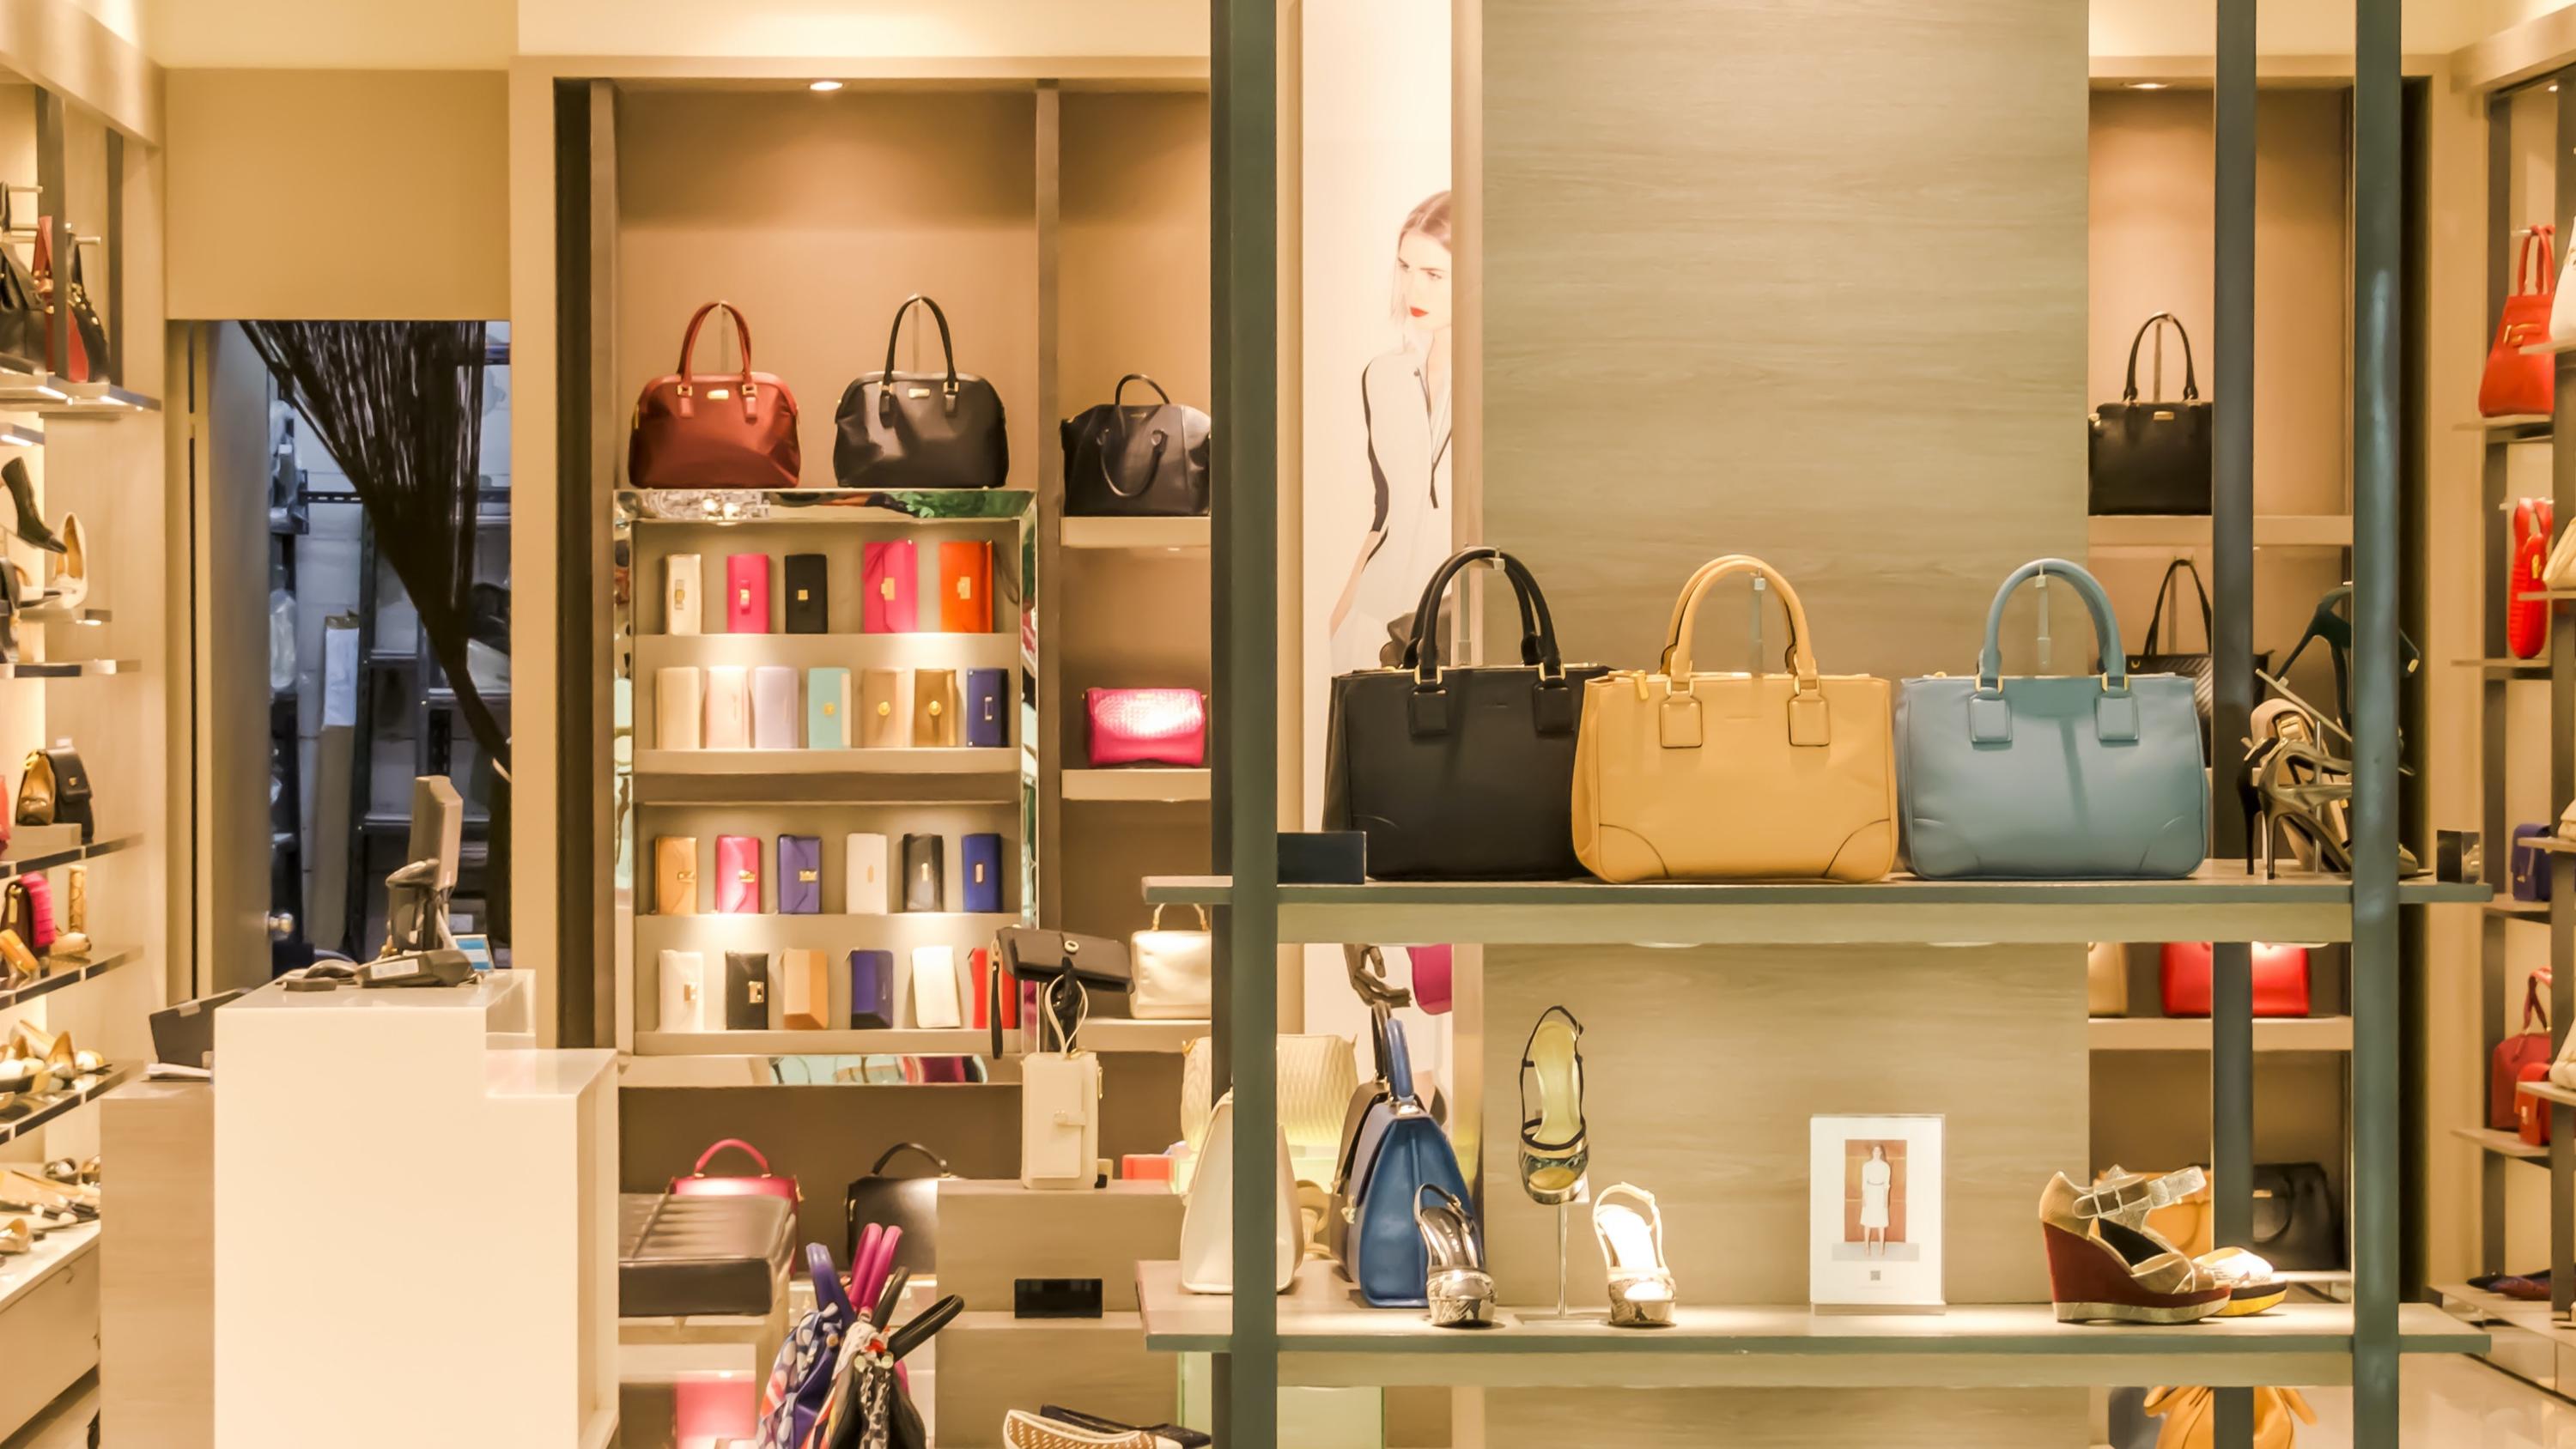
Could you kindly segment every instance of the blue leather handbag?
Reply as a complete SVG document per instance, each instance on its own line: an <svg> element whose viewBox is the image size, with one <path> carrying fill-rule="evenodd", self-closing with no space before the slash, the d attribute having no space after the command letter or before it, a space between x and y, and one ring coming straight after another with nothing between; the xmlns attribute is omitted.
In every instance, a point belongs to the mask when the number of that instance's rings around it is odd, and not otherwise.
<svg viewBox="0 0 2576 1449"><path fill-rule="evenodd" d="M1400 1027L1391 1023L1387 1036L1387 1099L1371 1107L1354 1146L1352 1181L1360 1185L1351 1206L1346 1266L1367 1304L1379 1307L1425 1307L1428 1256L1412 1209L1425 1183L1441 1186L1462 1201L1471 1201L1453 1146L1414 1089L1407 1050ZM1481 1234L1480 1222L1470 1227Z"/></svg>
<svg viewBox="0 0 2576 1449"><path fill-rule="evenodd" d="M1903 680L1894 724L1903 846L1914 874L1932 879L2165 879L2189 876L2207 857L2209 808L2192 679L2172 674L2130 676L2108 596L2087 570L2062 559L2040 559L2015 570L1993 598L1975 679L1940 676ZM1997 635L2007 599L2022 583L2043 575L2069 583L2091 613L2105 672L2095 677L2003 677Z"/></svg>

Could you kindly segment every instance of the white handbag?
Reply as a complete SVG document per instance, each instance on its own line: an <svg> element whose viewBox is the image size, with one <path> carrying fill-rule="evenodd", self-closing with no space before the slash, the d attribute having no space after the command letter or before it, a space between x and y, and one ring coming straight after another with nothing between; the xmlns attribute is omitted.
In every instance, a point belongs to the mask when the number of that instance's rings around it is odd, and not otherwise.
<svg viewBox="0 0 2576 1449"><path fill-rule="evenodd" d="M694 553L669 555L666 559L666 633L672 635L699 635L702 631L701 556Z"/></svg>
<svg viewBox="0 0 2576 1449"><path fill-rule="evenodd" d="M658 1029L664 1032L706 1032L704 959L702 951L666 950L659 952L657 968L660 1009Z"/></svg>
<svg viewBox="0 0 2576 1449"><path fill-rule="evenodd" d="M2576 521L2571 521L2560 533L2545 562L2542 581L2545 587L2552 589L2576 587Z"/></svg>
<svg viewBox="0 0 2576 1449"><path fill-rule="evenodd" d="M1141 1020L1209 1019L1212 1009L1212 936L1205 907L1195 907L1200 922L1196 930L1167 930L1160 927L1161 905L1155 906L1148 929L1131 936L1131 1016Z"/></svg>
<svg viewBox="0 0 2576 1449"><path fill-rule="evenodd" d="M742 666L709 666L706 670L703 746L708 749L744 749L750 746L747 693L747 669Z"/></svg>
<svg viewBox="0 0 2576 1449"><path fill-rule="evenodd" d="M1326 1034L1281 1036L1277 1040L1277 1094L1279 1122L1294 1152L1310 1156L1333 1154L1338 1149L1350 1099L1359 1083L1355 1052L1350 1038ZM1201 1036L1185 1045L1181 1116L1184 1140L1198 1149L1213 1117L1212 1056L1210 1039Z"/></svg>
<svg viewBox="0 0 2576 1449"><path fill-rule="evenodd" d="M700 669L692 665L658 668L655 679L656 723L654 743L656 748L668 750L688 750L701 748L701 732L703 677Z"/></svg>
<svg viewBox="0 0 2576 1449"><path fill-rule="evenodd" d="M915 947L911 954L911 985L915 1028L922 1029L955 1029L962 1025L959 990L954 948L945 944Z"/></svg>
<svg viewBox="0 0 2576 1449"><path fill-rule="evenodd" d="M2568 288L2576 285L2576 247L2571 247L2560 274L2557 293L2551 309L2548 339L2554 343L2576 342L2576 299L2571 299Z"/></svg>
<svg viewBox="0 0 2576 1449"><path fill-rule="evenodd" d="M1231 1206L1234 1111L1230 1091L1217 1101L1185 1206L1180 1245L1180 1280L1184 1291L1201 1294L1228 1294L1232 1292ZM1276 1292L1288 1292L1304 1247L1287 1136L1279 1131L1276 1135L1276 1215L1274 1219Z"/></svg>
<svg viewBox="0 0 2576 1449"><path fill-rule="evenodd" d="M884 834L850 833L845 840L845 913L880 915L888 913L888 841Z"/></svg>
<svg viewBox="0 0 2576 1449"><path fill-rule="evenodd" d="M1077 1048L1081 1020L1087 1016L1088 998L1084 996L1072 1038L1065 1037L1055 1010L1038 1011L1041 1050L1022 1057L1021 1138L1021 1184L1031 1190L1090 1190L1098 1178L1100 1066L1098 1056ZM1050 1028L1057 1036L1061 1050L1043 1050Z"/></svg>

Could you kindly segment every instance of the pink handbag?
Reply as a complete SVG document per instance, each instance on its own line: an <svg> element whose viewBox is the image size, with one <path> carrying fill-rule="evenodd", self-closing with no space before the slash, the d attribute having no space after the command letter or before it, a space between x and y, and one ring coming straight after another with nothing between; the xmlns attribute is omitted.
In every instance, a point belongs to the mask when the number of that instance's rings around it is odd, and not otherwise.
<svg viewBox="0 0 2576 1449"><path fill-rule="evenodd" d="M734 554L727 557L727 583L725 610L727 632L737 634L759 634L770 632L769 557L765 554Z"/></svg>
<svg viewBox="0 0 2576 1449"><path fill-rule="evenodd" d="M1410 946L1406 948L1411 964L1411 988L1415 1004L1428 1014L1448 1014L1453 1008L1452 981L1452 947L1447 944Z"/></svg>
<svg viewBox="0 0 2576 1449"><path fill-rule="evenodd" d="M906 633L916 631L918 572L916 545L911 541L865 542L862 553L862 628L865 633Z"/></svg>
<svg viewBox="0 0 2576 1449"><path fill-rule="evenodd" d="M802 1201L796 1178L773 1176L765 1156L745 1141L731 1138L716 1142L701 1154L689 1176L672 1178L667 1188L672 1195L741 1196L767 1196L783 1198L793 1203ZM736 1148L752 1158L760 1170L757 1177L711 1177L706 1174L707 1163L727 1148Z"/></svg>
<svg viewBox="0 0 2576 1449"><path fill-rule="evenodd" d="M1122 689L1094 688L1086 691L1087 749L1090 766L1154 765L1193 768L1204 766L1206 757L1206 709L1204 696L1192 689Z"/></svg>
<svg viewBox="0 0 2576 1449"><path fill-rule="evenodd" d="M724 835L717 838L716 913L759 914L762 906L761 875L761 841L756 837Z"/></svg>

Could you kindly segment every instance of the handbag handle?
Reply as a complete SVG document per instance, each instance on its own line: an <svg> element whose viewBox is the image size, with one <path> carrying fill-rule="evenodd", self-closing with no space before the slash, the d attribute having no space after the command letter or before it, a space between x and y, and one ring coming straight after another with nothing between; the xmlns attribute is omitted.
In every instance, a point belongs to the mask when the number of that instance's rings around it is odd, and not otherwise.
<svg viewBox="0 0 2576 1449"><path fill-rule="evenodd" d="M2151 615L2149 631L2142 645L2142 655L2153 656L2159 652L2160 631L2170 589L2176 572L2187 573L2199 598L2205 639L2211 638L2212 614L2209 596L2193 560L2186 556L2177 558L2170 563L2159 588Z"/></svg>
<svg viewBox="0 0 2576 1449"><path fill-rule="evenodd" d="M2080 566L2063 559L2043 558L2020 566L1999 588L1990 606L1980 657L1976 688L1981 695L2001 690L2001 654L1998 638L2006 602L2023 582L2045 575L2064 577L2073 586L2091 613L2103 669L2104 691L2123 695L2129 687L2126 657L2122 651L2117 621L2108 596L2094 576Z"/></svg>
<svg viewBox="0 0 2576 1449"><path fill-rule="evenodd" d="M2518 246L2513 295L2517 297L2535 295L2544 297L2553 296L2555 284L2554 251L2554 224L2540 222L2525 231ZM2531 265L2537 252L2537 268Z"/></svg>
<svg viewBox="0 0 2576 1449"><path fill-rule="evenodd" d="M1100 437L1100 445L1094 449L1095 463L1100 473L1103 486L1114 496L1124 499L1140 498L1149 488L1155 476L1159 474L1162 457L1169 441L1168 431L1159 428L1154 431L1154 453L1143 482L1132 492L1120 487L1109 466L1110 425L1104 425ZM1124 388L1131 382L1142 381L1160 397L1164 407L1172 405L1168 392L1148 374L1131 373L1123 376L1114 390L1110 410L1122 453L1124 448L1126 423L1122 413Z"/></svg>
<svg viewBox="0 0 2576 1449"><path fill-rule="evenodd" d="M1385 1021L1385 1038L1384 1079L1388 1085L1390 1101L1416 1100L1408 1047L1402 1023L1390 1017Z"/></svg>
<svg viewBox="0 0 2576 1449"><path fill-rule="evenodd" d="M2182 341L2186 370L2182 401L2197 401L2196 369L2187 330L2181 322L2169 312L2158 312L2145 321L2134 336L2129 352L2122 398L2124 402L2135 402L2138 398L2136 373L2139 348L2146 336L2160 324L2170 324ZM2162 401L2160 368L2156 378L2156 401Z"/></svg>
<svg viewBox="0 0 2576 1449"><path fill-rule="evenodd" d="M677 372L679 380L677 389L681 417L693 416L695 387L698 376L693 370L694 349L702 328L710 314L721 310L732 320L741 355L739 372L735 377L740 405L746 422L754 419L757 387L752 374L752 344L747 322L742 313L727 301L719 300L703 304L696 310L684 334Z"/></svg>
<svg viewBox="0 0 2576 1449"><path fill-rule="evenodd" d="M2536 1018L2542 1031L2550 1030L2550 1025L2546 1001L2540 996L2541 975L2536 972L2526 979L2526 995L2522 1020L2523 1025L2527 1030Z"/></svg>
<svg viewBox="0 0 2576 1449"><path fill-rule="evenodd" d="M707 1148L697 1160L691 1175L695 1177L703 1177L708 1163L721 1152L728 1148L738 1149L751 1157L758 1166L760 1176L767 1177L773 1175L769 1164L764 1155L746 1141L736 1138L728 1138L719 1141Z"/></svg>
<svg viewBox="0 0 2576 1449"><path fill-rule="evenodd" d="M1802 695L1820 689L1818 668L1811 646L1809 624L1796 590L1782 574L1761 559L1742 554L1722 556L1701 566L1677 600L1659 665L1669 681L1686 681L1692 673L1691 644L1698 608L1708 589L1721 579L1739 573L1756 573L1779 593L1790 620L1790 640L1783 659L1796 680L1796 692Z"/></svg>
<svg viewBox="0 0 2576 1449"><path fill-rule="evenodd" d="M944 366L943 411L951 415L955 413L959 392L959 379L955 365L949 324L939 304L925 294L914 294L899 307L890 330L878 401L879 422L889 428L893 425L896 409L892 391L897 347L904 319L916 304L927 307L936 322L940 335Z"/></svg>
<svg viewBox="0 0 2576 1449"><path fill-rule="evenodd" d="M827 1310L837 1310L845 1326L855 1320L857 1315L842 1281L836 1270L828 1247L818 1243L809 1243L806 1247L808 1270L819 1304Z"/></svg>
<svg viewBox="0 0 2576 1449"><path fill-rule="evenodd" d="M1123 389L1131 382L1141 382L1153 389L1166 407L1172 403L1168 393L1152 376L1141 373L1129 373L1122 377L1113 392L1112 404L1113 410L1123 405Z"/></svg>
<svg viewBox="0 0 2576 1449"><path fill-rule="evenodd" d="M1415 671L1417 690L1435 688L1440 662L1436 623L1441 600L1455 576L1469 565L1487 561L1501 567L1511 584L1522 616L1523 633L1521 654L1523 665L1541 667L1543 678L1562 679L1562 665L1553 630L1552 619L1535 579L1516 558L1494 547L1479 545L1460 550L1444 562L1429 581L1417 606L1411 637L1403 654L1403 665Z"/></svg>
<svg viewBox="0 0 2576 1449"><path fill-rule="evenodd" d="M926 1158L933 1164L941 1177L949 1174L949 1165L936 1152L924 1145L913 1141L902 1141L888 1148L873 1164L869 1170L869 1176L882 1175L888 1164L900 1155L908 1151Z"/></svg>
<svg viewBox="0 0 2576 1449"><path fill-rule="evenodd" d="M1212 933L1212 922L1204 905L1193 904L1190 908L1196 912L1200 923L1199 929L1203 932ZM1157 903L1152 909L1149 916L1149 930L1160 930L1160 918L1164 905Z"/></svg>

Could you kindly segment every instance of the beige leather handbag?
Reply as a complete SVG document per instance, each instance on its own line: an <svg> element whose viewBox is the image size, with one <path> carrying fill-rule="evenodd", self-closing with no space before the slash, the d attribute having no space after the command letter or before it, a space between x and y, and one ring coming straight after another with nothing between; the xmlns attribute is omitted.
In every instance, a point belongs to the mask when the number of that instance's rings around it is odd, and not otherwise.
<svg viewBox="0 0 2576 1449"><path fill-rule="evenodd" d="M1574 846L1585 867L1606 881L1780 879L1856 882L1880 880L1893 865L1897 841L1891 686L1878 677L1821 675L1801 602L1786 578L1757 558L1730 554L1702 566L1677 599L1658 671L1618 671L1586 683L1572 798ZM1777 590L1791 621L1786 674L1699 674L1691 668L1691 640L1699 603L1712 583L1738 573L1757 573Z"/></svg>

